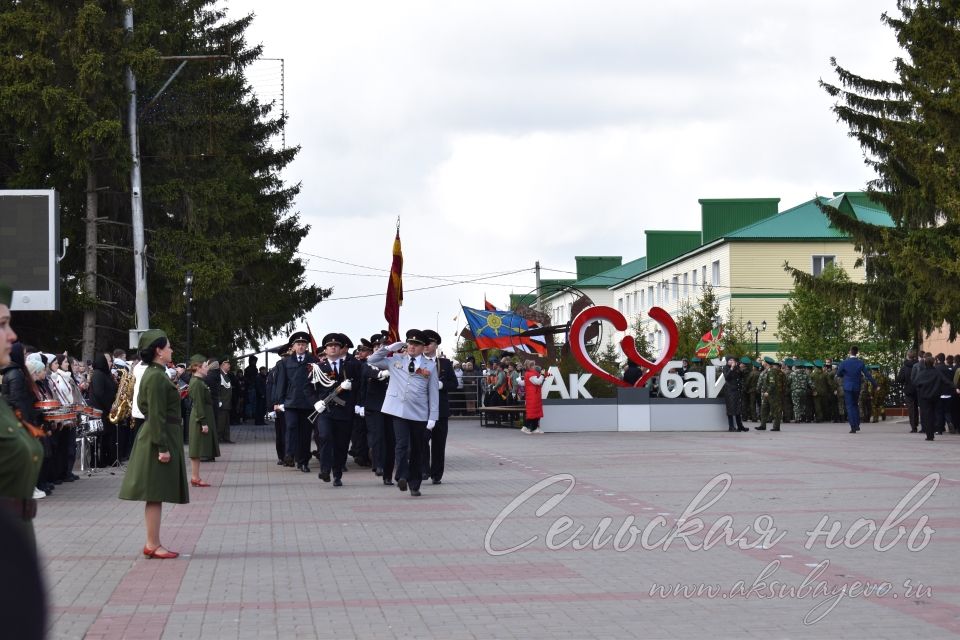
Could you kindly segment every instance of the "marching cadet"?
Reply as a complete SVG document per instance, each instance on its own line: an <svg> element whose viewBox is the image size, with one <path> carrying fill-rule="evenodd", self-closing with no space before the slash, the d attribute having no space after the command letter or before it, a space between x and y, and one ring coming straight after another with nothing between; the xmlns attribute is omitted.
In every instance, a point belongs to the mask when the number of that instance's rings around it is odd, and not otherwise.
<svg viewBox="0 0 960 640"><path fill-rule="evenodd" d="M358 466L365 467L373 467L369 436L365 418L364 403L366 380L364 369L365 361L373 351L371 342L365 338L360 338L360 344L354 349L353 358L358 366L358 375L355 381L356 385L353 390L354 396L354 413L350 447L348 455L353 457Z"/></svg>
<svg viewBox="0 0 960 640"><path fill-rule="evenodd" d="M292 353L281 360L277 367L277 373L272 402L275 411L283 412L286 429L285 439L286 449L284 460L286 467L295 460L298 469L305 473L309 473L310 439L312 428L308 418L318 402L317 392L310 378L310 366L318 363L313 355L306 352L310 338L306 332L300 331L291 335Z"/></svg>
<svg viewBox="0 0 960 640"><path fill-rule="evenodd" d="M391 415L382 413L382 409L389 382L390 371L386 363L377 366L369 364L369 355L362 367L361 372L364 382L362 389L362 401L359 414L366 420L368 439L371 449L372 464L375 475L382 476L383 485L393 485L394 459L396 443ZM374 351L380 350L384 338L383 334L374 334L369 340Z"/></svg>
<svg viewBox="0 0 960 640"><path fill-rule="evenodd" d="M419 330L409 330L406 335L406 354L399 354L405 343L399 342L381 348L368 359L369 365L388 366L390 371L388 391L382 408L383 413L392 415L396 440L395 458L397 487L402 491L406 491L409 485L411 496L420 496L420 486L422 479L420 456L425 432L433 429L439 416L439 377L436 363L422 356L423 347L426 339Z"/></svg>
<svg viewBox="0 0 960 640"><path fill-rule="evenodd" d="M431 432L428 440L429 452L429 475L432 480L432 484L440 484L444 472L445 450L450 412L449 391L457 389L457 378L451 361L444 357L437 357L437 349L441 342L441 337L437 332L429 329L421 331L426 341L424 348L424 355L437 363L439 376L439 406L438 419L435 427Z"/></svg>
<svg viewBox="0 0 960 640"><path fill-rule="evenodd" d="M288 462L285 460L286 456L285 432L286 428L284 418L284 412L280 411L273 411L275 432L275 445L277 456L277 465L290 466L294 464L292 458ZM271 368L266 377L266 395L267 401L271 403L276 385L276 380L281 360ZM293 353L289 346L279 353L281 359Z"/></svg>
<svg viewBox="0 0 960 640"><path fill-rule="evenodd" d="M353 388L354 381L359 381L361 364L353 358L347 357L347 350L353 346L348 337L340 333L329 333L323 339L323 346L326 358L319 365L320 371L333 382L332 391L326 400L321 399L315 406L319 414L317 421L317 430L322 444L320 450L320 472L318 477L325 482L329 482L333 473L333 486L338 487L342 486L342 475L346 462L353 426L355 399Z"/></svg>

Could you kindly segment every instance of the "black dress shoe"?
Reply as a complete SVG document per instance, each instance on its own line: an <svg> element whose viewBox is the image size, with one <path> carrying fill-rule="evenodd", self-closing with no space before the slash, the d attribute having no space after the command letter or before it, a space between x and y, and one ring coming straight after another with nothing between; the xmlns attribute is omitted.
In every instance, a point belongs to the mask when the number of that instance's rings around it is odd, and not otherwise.
<svg viewBox="0 0 960 640"><path fill-rule="evenodd" d="M729 428L728 426L728 431L730 432L734 432L737 430L734 427L730 426Z"/></svg>
<svg viewBox="0 0 960 640"><path fill-rule="evenodd" d="M308 464L303 464L301 467L301 471L304 473L310 473L311 470L310 469Z"/></svg>
<svg viewBox="0 0 960 640"><path fill-rule="evenodd" d="M276 464L278 465L276 466L281 466L285 464L283 460L278 460Z"/></svg>
<svg viewBox="0 0 960 640"><path fill-rule="evenodd" d="M858 433L856 429L852 429L848 432L852 434Z"/></svg>
<svg viewBox="0 0 960 640"><path fill-rule="evenodd" d="M73 481L79 480L80 478L79 476L73 473L69 473L69 478Z"/></svg>
<svg viewBox="0 0 960 640"><path fill-rule="evenodd" d="M387 477L383 477L383 483L384 485L393 486L394 482Z"/></svg>
<svg viewBox="0 0 960 640"><path fill-rule="evenodd" d="M740 432L748 432L749 430L749 429L745 427L741 427L737 430Z"/></svg>
<svg viewBox="0 0 960 640"><path fill-rule="evenodd" d="M775 427L770 430L773 432L778 432L782 430L778 427Z"/></svg>
<svg viewBox="0 0 960 640"><path fill-rule="evenodd" d="M340 478L338 477L333 479L333 486L338 487L344 486Z"/></svg>
<svg viewBox="0 0 960 640"><path fill-rule="evenodd" d="M421 492L419 490L415 489L411 489L410 491L410 495L414 497L418 497L421 496Z"/></svg>
<svg viewBox="0 0 960 640"><path fill-rule="evenodd" d="M759 427L754 427L755 430L762 431L766 430L766 427L764 426L757 426Z"/></svg>
<svg viewBox="0 0 960 640"><path fill-rule="evenodd" d="M401 478L397 480L397 485L400 491L406 491L407 489L407 480L403 478Z"/></svg>
<svg viewBox="0 0 960 640"><path fill-rule="evenodd" d="M373 469L373 470L376 476L380 477L383 476L383 470L379 468L378 468Z"/></svg>
<svg viewBox="0 0 960 640"><path fill-rule="evenodd" d="M916 433L919 431L915 428L912 428L910 431L910 433Z"/></svg>
<svg viewBox="0 0 960 640"><path fill-rule="evenodd" d="M321 470L319 474L318 473L318 478L325 482L330 482L330 472L328 471Z"/></svg>
<svg viewBox="0 0 960 640"><path fill-rule="evenodd" d="M432 480L432 484L435 485L437 485L441 484L441 479L437 478L436 478Z"/></svg>

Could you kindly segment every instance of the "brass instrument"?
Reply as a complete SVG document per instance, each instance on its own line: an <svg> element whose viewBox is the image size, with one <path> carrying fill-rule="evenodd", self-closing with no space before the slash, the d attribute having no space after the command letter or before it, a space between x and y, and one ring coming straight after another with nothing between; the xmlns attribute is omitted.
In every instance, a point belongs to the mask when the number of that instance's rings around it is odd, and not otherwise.
<svg viewBox="0 0 960 640"><path fill-rule="evenodd" d="M135 383L135 377L131 371L121 371L121 376L119 381L117 394L109 413L109 419L112 423L116 424L120 421L127 419L131 416L133 394Z"/></svg>

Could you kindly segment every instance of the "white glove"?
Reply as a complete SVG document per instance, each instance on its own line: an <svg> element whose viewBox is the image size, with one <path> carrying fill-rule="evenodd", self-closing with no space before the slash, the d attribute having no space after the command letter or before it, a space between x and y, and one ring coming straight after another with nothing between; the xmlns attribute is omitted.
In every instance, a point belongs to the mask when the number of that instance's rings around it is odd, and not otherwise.
<svg viewBox="0 0 960 640"><path fill-rule="evenodd" d="M279 406L278 404L278 411L283 412L285 411L285 407L284 404L280 404Z"/></svg>
<svg viewBox="0 0 960 640"><path fill-rule="evenodd" d="M443 390L443 386L444 386L442 381L440 381L439 384L439 389Z"/></svg>
<svg viewBox="0 0 960 640"><path fill-rule="evenodd" d="M266 414L266 418L270 420L275 420L276 418L276 412L272 411Z"/></svg>
<svg viewBox="0 0 960 640"><path fill-rule="evenodd" d="M436 424L436 420L428 420L426 424L426 428L428 431L432 431Z"/></svg>
<svg viewBox="0 0 960 640"><path fill-rule="evenodd" d="M385 369L379 372L377 376L377 379L382 381L387 379L391 376L389 370Z"/></svg>
<svg viewBox="0 0 960 640"><path fill-rule="evenodd" d="M348 391L352 389L352 384L351 380L347 379L340 384L340 388L343 390Z"/></svg>
<svg viewBox="0 0 960 640"><path fill-rule="evenodd" d="M361 416L361 407L358 405L356 405L354 410L356 415L359 416Z"/></svg>
<svg viewBox="0 0 960 640"><path fill-rule="evenodd" d="M317 413L322 413L326 410L326 405L324 401L321 400L316 403L315 403L314 407Z"/></svg>
<svg viewBox="0 0 960 640"><path fill-rule="evenodd" d="M218 408L222 408L223 404L222 401L218 401Z"/></svg>
<svg viewBox="0 0 960 640"><path fill-rule="evenodd" d="M395 353L399 351L407 343L400 341L392 344L387 347L388 351Z"/></svg>
<svg viewBox="0 0 960 640"><path fill-rule="evenodd" d="M361 406L359 408L358 406L359 412L359 416L361 417L365 417L365 407Z"/></svg>

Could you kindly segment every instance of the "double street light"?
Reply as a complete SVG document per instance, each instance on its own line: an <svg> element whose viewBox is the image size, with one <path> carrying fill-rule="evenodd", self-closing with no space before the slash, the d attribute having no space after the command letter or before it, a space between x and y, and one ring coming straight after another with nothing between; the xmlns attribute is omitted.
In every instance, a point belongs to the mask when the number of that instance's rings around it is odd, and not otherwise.
<svg viewBox="0 0 960 640"><path fill-rule="evenodd" d="M759 324L761 325L755 327L751 321L747 321L746 326L747 330L755 333L756 358L759 358L759 332L765 332L767 325L766 321L764 320Z"/></svg>

